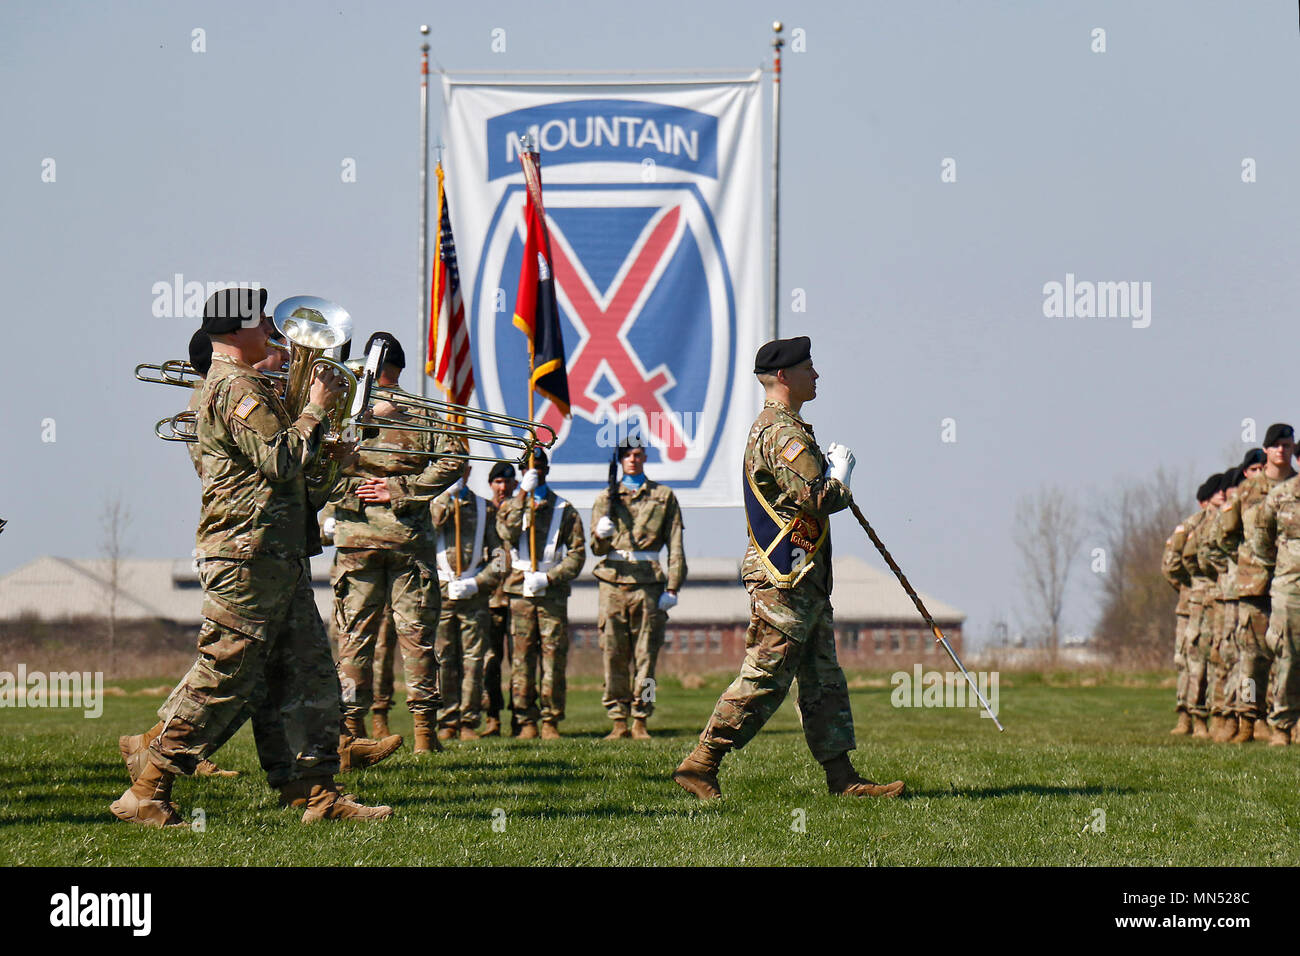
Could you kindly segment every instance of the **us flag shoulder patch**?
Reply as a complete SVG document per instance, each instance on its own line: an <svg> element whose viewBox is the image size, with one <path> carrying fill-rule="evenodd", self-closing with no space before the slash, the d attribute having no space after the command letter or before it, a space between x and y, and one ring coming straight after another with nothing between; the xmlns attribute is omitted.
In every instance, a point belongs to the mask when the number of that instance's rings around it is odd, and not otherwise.
<svg viewBox="0 0 1300 956"><path fill-rule="evenodd" d="M246 421L249 415L259 406L260 402L256 397L250 395L243 398L234 411L234 415L240 419Z"/></svg>
<svg viewBox="0 0 1300 956"><path fill-rule="evenodd" d="M806 448L805 444L797 439L791 439L782 451L780 456L787 462L792 463Z"/></svg>

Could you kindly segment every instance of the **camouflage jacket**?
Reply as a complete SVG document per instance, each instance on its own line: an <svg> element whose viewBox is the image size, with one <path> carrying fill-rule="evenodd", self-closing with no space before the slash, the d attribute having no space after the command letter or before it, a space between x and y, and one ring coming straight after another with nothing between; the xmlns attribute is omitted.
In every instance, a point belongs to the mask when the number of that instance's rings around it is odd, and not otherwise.
<svg viewBox="0 0 1300 956"><path fill-rule="evenodd" d="M1271 490L1287 480L1286 478L1270 479L1263 471L1242 483L1232 507L1232 517L1224 521L1224 544L1230 546L1235 539L1238 546L1236 585L1238 596L1264 596L1268 594L1271 581L1271 566L1265 566L1255 553L1252 540L1260 513L1260 508Z"/></svg>
<svg viewBox="0 0 1300 956"><path fill-rule="evenodd" d="M325 410L313 403L306 406L296 421L291 419L271 380L244 363L217 351L203 387L197 412L197 431L202 465L203 489L200 521L196 537L196 549L202 558L245 559L264 556L295 560L320 551L315 539L308 541L308 528L315 530L303 472L319 455Z"/></svg>
<svg viewBox="0 0 1300 956"><path fill-rule="evenodd" d="M184 443L191 460L197 476L202 480L202 470L201 449L198 441ZM193 389L186 410L190 412L197 412L200 404L203 392L203 382L199 382Z"/></svg>
<svg viewBox="0 0 1300 956"><path fill-rule="evenodd" d="M331 497L332 513L335 520L334 545L347 548L379 548L414 553L432 550L434 541L429 509L432 499L456 481L464 471L464 459L395 454L367 449L393 448L444 455L462 450L462 441L449 435L415 431L363 429L358 461L338 482ZM365 481L382 477L392 500L387 503L370 503L358 497L355 492ZM414 422L429 421L425 416L410 416L397 412L388 417L407 418Z"/></svg>
<svg viewBox="0 0 1300 956"><path fill-rule="evenodd" d="M576 508L566 502L561 512L554 562L547 571L550 582L546 594L568 596L571 581L580 573L586 558L583 526ZM504 547L509 549L511 566L504 583L504 593L517 596L523 595L523 572L528 566L528 531L524 526L529 510L526 493L522 492L502 504L497 513L497 530ZM551 527L553 513L559 500L554 491L548 489L544 500L539 501L535 510L537 547L539 554L539 570L542 570L544 549L556 530Z"/></svg>
<svg viewBox="0 0 1300 956"><path fill-rule="evenodd" d="M1189 604L1201 604L1211 600L1209 592L1212 582L1200 563L1198 554L1201 531L1206 522L1212 515L1208 506L1195 514L1185 522L1186 537L1182 552L1182 563L1190 579Z"/></svg>
<svg viewBox="0 0 1300 956"><path fill-rule="evenodd" d="M1237 596L1235 584L1236 568L1236 549L1219 543L1233 533L1227 524L1229 513L1226 502L1224 508L1213 508L1199 537L1198 560L1202 567L1207 570L1213 581L1212 590L1216 597L1225 600L1235 600Z"/></svg>
<svg viewBox="0 0 1300 956"><path fill-rule="evenodd" d="M455 575L457 566L455 520L456 510L460 512L460 534L459 565L462 576L472 574L481 594L495 591L505 575L507 559L496 529L496 506L487 500L462 487L454 507L451 495L445 492L434 499L430 506L431 519L436 541L439 576L445 592L446 582ZM479 539L478 515L479 501L483 504L485 518L480 548L475 552L475 544Z"/></svg>
<svg viewBox="0 0 1300 956"><path fill-rule="evenodd" d="M1258 510L1251 540L1253 550L1261 565L1272 571L1271 595L1275 599L1293 599L1300 595L1300 474L1281 482L1271 490Z"/></svg>
<svg viewBox="0 0 1300 956"><path fill-rule="evenodd" d="M1182 560L1182 551L1185 544L1189 525L1193 526L1191 521L1201 513L1197 512L1178 525L1166 541L1162 558L1162 573L1179 594L1179 600L1176 609L1177 614L1189 614L1189 601L1191 581L1189 573Z"/></svg>
<svg viewBox="0 0 1300 956"><path fill-rule="evenodd" d="M632 489L619 482L617 500L611 512L609 488L601 490L594 500L591 519L593 528L602 516L609 516L616 526L612 538L600 539L592 532L591 545L593 555L604 558L595 567L593 573L601 581L622 585L658 583L673 591L680 589L686 577L687 569L683 546L683 523L680 508L672 489L647 478L640 488ZM658 559L637 559L630 552L658 552L665 546L668 550L668 569L666 577Z"/></svg>
<svg viewBox="0 0 1300 956"><path fill-rule="evenodd" d="M496 609L509 609L510 597L504 590L504 584L510 570L510 561L508 550L503 545L502 564L502 574L489 600L489 607ZM499 511L500 505L490 500L489 502L494 510L494 515ZM497 538L501 540L498 533Z"/></svg>
<svg viewBox="0 0 1300 956"><path fill-rule="evenodd" d="M782 521L798 520L800 538L815 543L825 530L825 542L809 562L811 566L796 586L829 597L833 583L829 516L847 507L850 499L849 490L835 478L824 477L826 461L815 440L812 426L779 402L766 400L750 431L744 458L744 477ZM742 577L748 587L771 579L751 535L742 566Z"/></svg>

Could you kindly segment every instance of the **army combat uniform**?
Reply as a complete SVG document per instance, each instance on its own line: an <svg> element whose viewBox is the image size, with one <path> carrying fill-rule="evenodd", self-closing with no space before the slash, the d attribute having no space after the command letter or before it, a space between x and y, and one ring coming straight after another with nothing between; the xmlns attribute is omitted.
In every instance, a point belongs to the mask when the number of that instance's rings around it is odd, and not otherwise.
<svg viewBox="0 0 1300 956"><path fill-rule="evenodd" d="M1176 710L1180 715L1178 732L1187 733L1191 732L1190 715L1188 708L1188 675L1186 640L1190 601L1190 576L1182 560L1182 550L1186 541L1187 527L1192 519L1188 518L1177 526L1166 542L1162 558L1162 573L1179 594L1175 611L1174 660L1176 668Z"/></svg>
<svg viewBox="0 0 1300 956"><path fill-rule="evenodd" d="M1271 489L1259 507L1251 538L1252 548L1261 565L1272 570L1270 617L1265 642L1276 654L1277 669L1270 701L1269 724L1280 731L1292 732L1300 716L1300 475L1281 482Z"/></svg>
<svg viewBox="0 0 1300 956"><path fill-rule="evenodd" d="M591 537L592 554L602 558L592 572L599 582L598 624L604 661L604 691L602 703L611 719L625 722L628 717L646 719L653 715L655 666L663 641L668 612L659 608L659 599L666 589L675 592L681 588L687 572L683 546L683 523L677 499L671 489L647 478L638 488L618 483L616 501L611 509L609 488L597 493L592 510L593 527L607 515L616 526L612 538ZM668 574L660 566L659 551L668 547Z"/></svg>
<svg viewBox="0 0 1300 956"><path fill-rule="evenodd" d="M460 441L447 435L415 431L364 430L358 461L337 484L332 498L336 552L331 579L335 594L334 617L339 647L338 672L343 685L345 717L356 734L373 702L375 645L380 629L389 612L404 665L408 711L431 720L438 702L437 665L434 647L440 603L429 509L431 499L452 484L464 470L462 459L385 453L375 449L394 448L445 455L460 450ZM367 502L356 495L359 486L373 478L383 478L392 501L386 503ZM417 419L399 411L388 417Z"/></svg>
<svg viewBox="0 0 1300 956"><path fill-rule="evenodd" d="M1216 607L1210 592L1212 582L1200 564L1199 555L1200 536L1213 516L1212 506L1208 506L1185 521L1186 537L1182 553L1182 560L1190 579L1188 624L1184 644L1188 666L1187 709L1197 723L1197 734L1209 733L1204 724L1210 713L1207 699L1208 669L1214 632L1213 625Z"/></svg>
<svg viewBox="0 0 1300 956"><path fill-rule="evenodd" d="M197 430L204 479L201 517L196 539L204 598L197 660L165 705L164 728L149 746L152 762L167 772L189 774L253 713L257 712L259 760L273 788L307 777L330 776L339 770L340 689L323 626L313 598L306 558L320 548L306 533L314 513L302 472L318 455L325 410L310 403L293 422L268 378L228 355L215 354L198 403Z"/></svg>
<svg viewBox="0 0 1300 956"><path fill-rule="evenodd" d="M442 603L437 630L436 651L440 673L441 703L437 713L437 724L449 731L477 728L483 693L483 660L491 625L488 602L504 575L504 557L496 527L496 506L464 487L454 497L449 493L441 494L431 504L431 517L437 541L437 563ZM477 589L473 595L455 600L449 599L448 584L457 577L473 579ZM456 552L456 515L459 510L460 554Z"/></svg>
<svg viewBox="0 0 1300 956"><path fill-rule="evenodd" d="M536 569L546 573L550 582L543 594L524 596L524 572L531 568L528 493L522 493L504 502L497 513L497 529L503 545L509 550L511 567L503 586L510 598L510 626L513 645L511 688L514 715L521 728L541 722L553 726L564 718L566 701L566 673L569 644L567 605L571 583L585 564L586 554L582 521L575 507L547 488L544 498L537 500L535 511L535 536L539 553ZM542 672L539 702L536 675L539 654Z"/></svg>
<svg viewBox="0 0 1300 956"><path fill-rule="evenodd" d="M1212 578L1212 593L1218 598L1210 657L1210 670L1207 677L1207 702L1212 716L1218 718L1219 729L1224 730L1231 718L1230 736L1235 730L1236 687L1229 681L1237 663L1236 628L1238 604L1235 580L1237 551L1231 536L1237 532L1226 523L1236 520L1237 515L1226 507L1213 509L1199 538L1198 561Z"/></svg>
<svg viewBox="0 0 1300 956"><path fill-rule="evenodd" d="M746 653L739 675L721 696L699 741L720 751L743 748L777 710L797 677L798 685L797 710L810 751L823 764L856 748L847 684L837 659L830 597L833 584L829 516L849 505L849 492L836 478L824 477L826 461L815 440L811 426L779 402L767 400L750 431L744 461L744 489L750 537L741 573L750 597L751 620L746 637Z"/></svg>

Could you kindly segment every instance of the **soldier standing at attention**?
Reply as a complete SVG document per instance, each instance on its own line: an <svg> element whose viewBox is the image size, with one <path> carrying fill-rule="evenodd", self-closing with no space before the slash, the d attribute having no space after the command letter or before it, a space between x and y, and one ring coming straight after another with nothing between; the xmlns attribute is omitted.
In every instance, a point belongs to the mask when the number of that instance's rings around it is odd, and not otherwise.
<svg viewBox="0 0 1300 956"><path fill-rule="evenodd" d="M1176 711L1178 715L1176 727L1169 732L1173 735L1190 735L1193 729L1192 718L1188 708L1188 695L1189 677L1186 641L1191 599L1191 581L1190 574L1182 559L1182 552L1187 536L1201 519L1204 506L1202 502L1199 510L1179 524L1166 542L1162 559L1162 573L1180 595L1175 611L1176 622L1175 628L1174 658L1176 669Z"/></svg>
<svg viewBox="0 0 1300 956"><path fill-rule="evenodd" d="M1270 491L1296 474L1291 462L1295 449L1293 428L1278 422L1267 429L1262 454L1257 448L1247 455L1247 481L1243 484L1234 507L1239 516L1225 522L1239 540L1237 582L1239 601L1237 640L1240 652L1236 671L1238 731L1231 742L1244 743L1257 738L1264 739L1267 726L1268 706L1275 690L1272 674L1278 649L1267 639L1271 605L1272 566L1261 562L1252 545L1262 503ZM1289 744L1289 734L1278 732L1279 745Z"/></svg>
<svg viewBox="0 0 1300 956"><path fill-rule="evenodd" d="M340 481L333 492L335 559L331 580L335 591L335 622L339 647L338 672L344 687L345 722L350 733L365 737L364 718L371 706L374 680L374 652L379 631L389 611L403 661L407 690L407 706L413 717L416 754L439 750L434 723L439 694L435 642L440 606L430 509L431 499L454 483L464 471L464 460L443 456L461 451L461 442L447 434L398 430L378 430L372 438L363 433L359 461ZM389 342L385 362L377 377L378 385L395 387L405 363L401 344L387 332L378 332L367 342L366 351L379 338ZM423 425L436 420L409 414L385 401L375 406L376 415ZM412 456L369 450L383 448L437 453L434 457Z"/></svg>
<svg viewBox="0 0 1300 956"><path fill-rule="evenodd" d="M509 610L510 598L504 591L505 578L509 569L503 563L501 576L489 599L490 624L483 668L484 693L482 706L485 713L484 731L480 736L500 736L500 713L505 703L501 688L502 660L508 660L507 641L509 634ZM516 474L514 466L506 462L495 463L489 473L489 484L492 491L491 503L495 513L514 494L516 486Z"/></svg>
<svg viewBox="0 0 1300 956"><path fill-rule="evenodd" d="M169 699L168 711L159 728L146 734L145 756L130 788L110 808L117 818L149 826L186 826L170 797L175 774L190 774L255 711L269 717L258 740L259 755L271 786L280 790L282 804L305 803L303 822L340 818L381 819L392 816L390 807L366 807L340 791L333 777L340 769L341 697L325 631L315 605L307 569L309 500L304 473L320 456L325 409L343 390L342 380L333 370L322 370L310 386L308 403L294 422L269 381L252 367L267 357L266 290L227 289L209 298L202 326L212 339L214 354L198 408L197 427L204 479L200 521L196 538L204 600L197 660Z"/></svg>
<svg viewBox="0 0 1300 956"><path fill-rule="evenodd" d="M1214 513L1213 497L1217 492L1223 476L1220 472L1208 477L1198 490L1197 495L1202 511L1187 522L1186 538L1182 553L1182 560L1190 579L1188 630L1184 643L1187 655L1188 677L1187 708L1193 719L1193 737L1210 737L1207 722L1209 712L1206 699L1207 675L1213 632L1212 626L1214 606L1210 593L1211 582L1198 558L1200 537Z"/></svg>
<svg viewBox="0 0 1300 956"><path fill-rule="evenodd" d="M513 646L511 690L520 739L536 739L540 717L542 739L559 739L558 724L565 716L567 652L569 648L567 605L571 582L582 569L586 557L582 522L576 508L549 489L546 483L549 466L546 454L539 449L534 454L534 468L525 473L520 484L521 494L504 502L498 512L497 529L504 546L510 550L511 568L503 589L511 596L510 623ZM536 571L531 570L530 540L535 538L537 552ZM536 672L539 655L542 669L539 706ZM535 520L535 527L530 535L529 521ZM528 504L531 496L535 509Z"/></svg>
<svg viewBox="0 0 1300 956"><path fill-rule="evenodd" d="M638 436L631 436L616 449L611 467L611 485L597 494L592 508L593 532L591 546L593 555L603 558L593 570L599 582L599 622L604 663L604 693L602 702L614 725L605 739L651 739L646 724L654 709L654 679L657 657L663 643L668 609L674 606L687 572L683 546L681 512L673 490L644 476L646 453ZM668 575L659 564L659 551L668 547ZM615 482L617 466L622 468L622 480ZM629 713L634 723L629 732Z"/></svg>
<svg viewBox="0 0 1300 956"><path fill-rule="evenodd" d="M504 575L502 548L496 529L496 507L464 486L467 474L431 503L431 517L437 541L437 562L442 601L435 645L440 672L441 703L437 714L439 739L479 739L477 729L483 689L482 673L484 652L490 628L489 598Z"/></svg>
<svg viewBox="0 0 1300 956"><path fill-rule="evenodd" d="M717 774L723 755L748 743L782 703L796 677L799 685L798 712L812 756L823 766L831 795L894 797L905 789L902 780L881 786L857 775L847 754L856 747L847 683L837 660L831 603L832 573L829 517L848 506L853 456L848 448L832 443L824 457L809 425L799 415L804 404L815 399L818 376L813 367L808 336L769 342L757 350L754 371L765 391L765 403L750 431L743 466L749 544L742 567L742 577L750 596L751 620L746 638L747 650L740 674L721 696L695 750L683 760L672 776L679 785L703 801L721 796Z"/></svg>
<svg viewBox="0 0 1300 956"><path fill-rule="evenodd" d="M1237 599L1236 582L1236 547L1219 543L1226 529L1226 521L1237 497L1237 491L1245 470L1239 466L1226 471L1223 483L1222 500L1210 519L1210 524L1202 536L1198 554L1201 565L1210 569L1219 598L1219 613L1216 620L1207 695L1211 712L1211 738L1220 744L1231 740L1237 731L1235 686L1230 682L1238 657L1236 641Z"/></svg>

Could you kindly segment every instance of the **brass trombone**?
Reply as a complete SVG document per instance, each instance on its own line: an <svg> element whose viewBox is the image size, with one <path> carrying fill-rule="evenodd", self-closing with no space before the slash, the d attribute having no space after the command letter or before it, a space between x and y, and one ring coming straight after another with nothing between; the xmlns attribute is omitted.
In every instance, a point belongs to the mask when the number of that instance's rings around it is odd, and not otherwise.
<svg viewBox="0 0 1300 956"><path fill-rule="evenodd" d="M137 380L152 383L194 388L202 382L202 377L186 360L174 359L165 361L161 364L143 363L135 367L135 376Z"/></svg>

